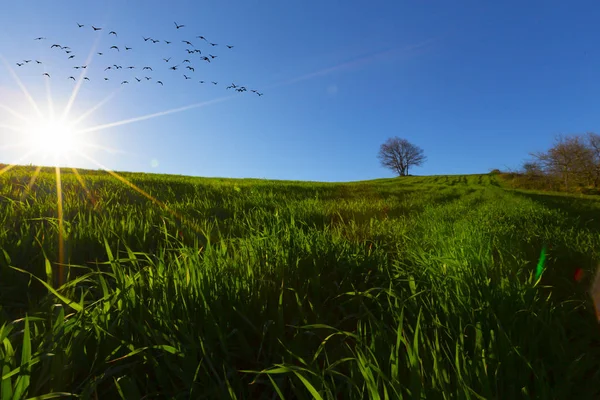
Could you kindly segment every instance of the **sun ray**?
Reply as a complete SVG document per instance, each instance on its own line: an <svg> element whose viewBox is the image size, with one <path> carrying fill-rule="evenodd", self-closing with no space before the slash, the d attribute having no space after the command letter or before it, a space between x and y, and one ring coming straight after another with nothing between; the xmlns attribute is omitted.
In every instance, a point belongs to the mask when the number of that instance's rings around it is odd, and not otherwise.
<svg viewBox="0 0 600 400"><path fill-rule="evenodd" d="M19 113L15 111L11 108L2 104L0 104L0 109L2 109L8 112L12 115L24 121L28 121L28 119L26 117Z"/></svg>
<svg viewBox="0 0 600 400"><path fill-rule="evenodd" d="M234 98L236 96L225 96L217 99L190 105L178 108L137 117L132 118L111 123L100 125L93 127L88 128L78 131L78 133L84 133L93 132L133 123L154 118L171 114L185 111L190 109L197 108L221 102Z"/></svg>
<svg viewBox="0 0 600 400"><path fill-rule="evenodd" d="M55 167L56 179L57 209L59 226L58 227L58 260L59 258L58 267L58 287L60 287L64 284L66 277L64 273L64 255L64 232L63 209L62 183L61 178L61 173L60 168L58 165Z"/></svg>
<svg viewBox="0 0 600 400"><path fill-rule="evenodd" d="M84 153L78 152L82 157L87 159L123 183L147 198L155 204L159 206L168 212L176 218L193 229L198 233L202 233L201 229L192 221L190 221L181 214L176 211L171 209L167 204L157 199L122 176L106 167L96 160Z"/></svg>
<svg viewBox="0 0 600 400"><path fill-rule="evenodd" d="M100 150L103 150L109 153L114 154L118 154L116 153L123 154L132 154L120 149L118 149L89 142L83 142L80 144L84 147L88 147Z"/></svg>
<svg viewBox="0 0 600 400"><path fill-rule="evenodd" d="M100 108L110 100L123 89L121 87L115 91L108 96L100 102L81 115L75 120L74 121L72 125L75 126L80 123Z"/></svg>
<svg viewBox="0 0 600 400"><path fill-rule="evenodd" d="M26 195L30 193L33 186L42 169L42 166L37 166L28 184L26 191L23 192L21 199L21 202L25 200Z"/></svg>
<svg viewBox="0 0 600 400"><path fill-rule="evenodd" d="M14 131L12 132L22 133L26 131L24 128L13 126L12 125L0 124L0 129L4 129Z"/></svg>
<svg viewBox="0 0 600 400"><path fill-rule="evenodd" d="M13 69L2 55L0 55L0 59L1 59L5 66L9 71L15 81L18 85L29 102L38 115L38 116L42 117L42 113L37 104L33 98L27 90L22 82Z"/></svg>
<svg viewBox="0 0 600 400"><path fill-rule="evenodd" d="M35 153L35 150L31 150L22 156L14 163L6 165L4 168L0 169L0 176L17 166L19 162L25 159L31 155Z"/></svg>
<svg viewBox="0 0 600 400"><path fill-rule="evenodd" d="M92 205L96 206L96 202L95 200L82 177L76 168L72 167L71 169L73 172L76 178L79 182L83 188Z"/></svg>
<svg viewBox="0 0 600 400"><path fill-rule="evenodd" d="M106 167L96 160L86 154L82 152L77 152L83 157L95 164L99 167L107 172L120 181L136 191L156 204L164 208L169 208L166 204L155 198L151 195L128 180L115 172Z"/></svg>
<svg viewBox="0 0 600 400"><path fill-rule="evenodd" d="M42 166L37 166L35 171L31 178L29 183L28 186L28 190L31 190L32 187L40 173L42 168Z"/></svg>
<svg viewBox="0 0 600 400"><path fill-rule="evenodd" d="M61 119L63 122L67 119L73 105L77 97L79 92L85 76L87 72L87 68L82 68L82 70L68 102L63 112ZM93 60L96 49L102 36L103 35L98 35L94 43L91 48L87 58L85 65L90 66Z"/></svg>
<svg viewBox="0 0 600 400"><path fill-rule="evenodd" d="M0 146L1 151L2 150L14 148L25 147L30 143L26 142L19 142L15 143L7 144Z"/></svg>

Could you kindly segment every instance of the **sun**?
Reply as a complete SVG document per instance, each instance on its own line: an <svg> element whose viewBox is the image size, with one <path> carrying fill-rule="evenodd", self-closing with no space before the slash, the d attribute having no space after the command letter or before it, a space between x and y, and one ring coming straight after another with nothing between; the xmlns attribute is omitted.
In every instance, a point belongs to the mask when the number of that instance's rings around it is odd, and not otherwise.
<svg viewBox="0 0 600 400"><path fill-rule="evenodd" d="M70 122L54 118L39 118L30 120L25 130L26 134L27 147L39 154L46 156L57 157L61 158L82 150L83 143L80 135Z"/></svg>

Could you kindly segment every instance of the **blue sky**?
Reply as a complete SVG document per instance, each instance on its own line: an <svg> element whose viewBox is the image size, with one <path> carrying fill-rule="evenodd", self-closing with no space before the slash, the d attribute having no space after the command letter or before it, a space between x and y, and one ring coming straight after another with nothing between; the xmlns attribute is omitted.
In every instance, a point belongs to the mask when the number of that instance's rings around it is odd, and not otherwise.
<svg viewBox="0 0 600 400"><path fill-rule="evenodd" d="M73 66L86 64L89 81L82 84L68 117L71 121L100 102L110 98L78 126L85 129L194 105L186 110L87 133L85 139L120 151L114 152L88 148L85 153L105 167L115 170L208 176L337 181L349 181L394 176L380 166L376 157L379 146L391 135L403 137L424 149L429 161L411 172L418 175L484 173L494 168L518 167L530 151L545 150L557 134L599 132L600 51L598 47L600 3L555 1L437 1L215 1L5 1L1 15L0 53L45 114L50 96L58 113L68 102L75 85L67 76L82 78ZM18 142L21 134L11 128L23 123L6 110L6 106L27 118L36 115L7 67L0 63L0 121L3 146ZM0 162L16 162L28 149L0 147ZM188 56L181 40L190 40L203 54L218 55L210 64L193 55ZM224 89L233 82L264 92L263 97ZM73 155L71 163L78 168L99 168L90 161ZM64 51L49 48L55 43L70 47L76 57L67 61ZM44 64L15 66L24 59L38 59ZM174 42L153 44L143 41L142 36ZM125 69L104 72L105 66L122 64ZM212 47L196 37L200 34L219 45ZM152 81L137 83L133 77L152 76ZM144 65L153 66L152 75L139 71ZM182 69L187 57L196 71ZM20 163L43 162L29 156ZM90 51L105 53L87 60ZM178 71L167 70L174 62L180 65ZM122 48L120 52L108 49L114 44ZM174 20L186 27L176 30ZM95 33L89 25L104 28ZM218 86L198 81L218 81ZM33 41L40 35L48 40ZM169 64L161 60L173 56ZM130 85L119 85L126 78Z"/></svg>

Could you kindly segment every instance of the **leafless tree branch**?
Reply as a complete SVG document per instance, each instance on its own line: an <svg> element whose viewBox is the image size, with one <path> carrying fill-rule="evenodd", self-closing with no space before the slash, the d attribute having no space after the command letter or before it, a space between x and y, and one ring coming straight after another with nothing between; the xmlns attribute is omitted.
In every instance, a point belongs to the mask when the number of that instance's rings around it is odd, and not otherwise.
<svg viewBox="0 0 600 400"><path fill-rule="evenodd" d="M381 145L378 156L382 166L390 169L400 176L408 176L409 168L413 166L420 166L427 160L423 150L404 139L397 137L393 137L388 139L385 143Z"/></svg>

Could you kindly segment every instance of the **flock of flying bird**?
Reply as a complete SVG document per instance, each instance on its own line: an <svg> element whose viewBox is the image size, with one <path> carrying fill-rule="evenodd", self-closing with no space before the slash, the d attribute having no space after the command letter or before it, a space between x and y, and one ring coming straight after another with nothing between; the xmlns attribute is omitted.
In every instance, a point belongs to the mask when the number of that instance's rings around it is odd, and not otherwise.
<svg viewBox="0 0 600 400"><path fill-rule="evenodd" d="M206 63L211 63L219 56L208 53L204 53L189 40L181 40L181 42L187 46L184 50L186 51L187 57L177 64L172 63L173 56L162 58L164 64L163 69L174 71L185 70L183 77L186 81L194 79L193 74L197 68L192 64L192 60L195 56L197 60ZM135 66L125 66L114 63L110 65L105 65L104 72L108 75L103 78L104 82L111 80L110 74L122 69L127 70L140 70L142 74L137 76L133 75L133 79L129 78L121 81L121 85L129 84L134 78L136 82L148 81L153 81L162 86L164 86L163 80L156 80L151 76L154 71L152 66L146 65L140 68ZM67 60L74 60L76 56L70 47L54 43L49 48L63 51ZM113 44L106 50L115 54L120 54L122 49L124 53L131 52L134 48L124 45L119 45ZM255 89L248 90L245 86L233 83L225 88L232 89L240 93L248 91L260 96L264 94ZM155 39L151 37L142 36L143 42L155 44L162 43L168 45L172 45L173 41ZM22 67L33 62L36 64L43 64L42 61L30 59L15 63L18 67ZM196 36L196 39L203 41L212 49L220 45L209 41L203 36ZM75 65L72 69L79 70L86 70L89 65ZM118 39L117 31L110 31L108 35ZM94 32L103 31L102 27L91 26ZM175 29L179 30L185 27L185 25L180 25L175 22ZM46 41L47 37L36 37L34 41ZM77 82L76 76L69 76L65 78ZM47 72L41 74L47 78L51 78L51 75ZM79 29L84 28L84 24L76 23ZM233 49L234 46L228 44L224 46L228 49ZM107 52L97 52L97 56L103 56ZM199 80L200 85L210 82L203 80ZM84 76L82 79L86 81L90 81L90 77ZM213 85L218 85L217 81L210 81Z"/></svg>

